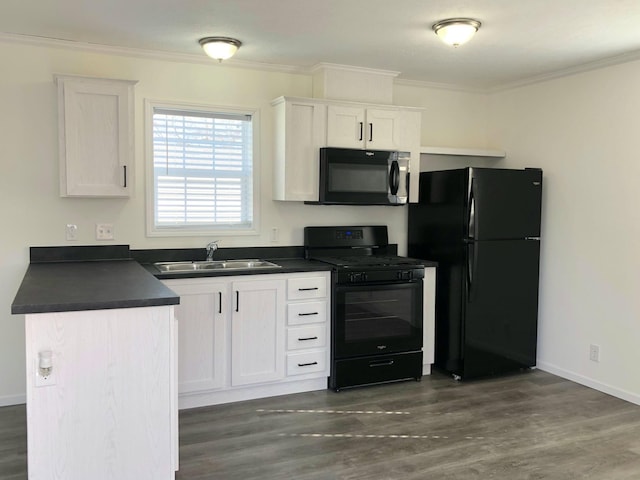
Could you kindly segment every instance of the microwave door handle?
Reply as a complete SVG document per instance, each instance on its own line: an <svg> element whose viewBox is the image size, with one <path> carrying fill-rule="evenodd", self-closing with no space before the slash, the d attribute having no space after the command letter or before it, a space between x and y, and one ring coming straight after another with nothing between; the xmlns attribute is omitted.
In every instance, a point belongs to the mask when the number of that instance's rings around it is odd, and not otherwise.
<svg viewBox="0 0 640 480"><path fill-rule="evenodd" d="M397 160L393 160L390 167L389 180L389 187L391 195L397 195L399 187L399 178L400 170L399 165Z"/></svg>

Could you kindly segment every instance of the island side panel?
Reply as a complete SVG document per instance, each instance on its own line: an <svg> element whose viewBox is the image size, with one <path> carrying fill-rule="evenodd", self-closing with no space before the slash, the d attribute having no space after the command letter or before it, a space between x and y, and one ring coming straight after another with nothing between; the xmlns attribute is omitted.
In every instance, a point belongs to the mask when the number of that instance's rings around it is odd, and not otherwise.
<svg viewBox="0 0 640 480"><path fill-rule="evenodd" d="M28 462L29 478L53 480L110 480L173 479L175 454L172 436L175 432L172 392L172 353L173 307L146 307L138 308L35 314L26 315ZM53 351L51 385L37 387L38 351Z"/></svg>

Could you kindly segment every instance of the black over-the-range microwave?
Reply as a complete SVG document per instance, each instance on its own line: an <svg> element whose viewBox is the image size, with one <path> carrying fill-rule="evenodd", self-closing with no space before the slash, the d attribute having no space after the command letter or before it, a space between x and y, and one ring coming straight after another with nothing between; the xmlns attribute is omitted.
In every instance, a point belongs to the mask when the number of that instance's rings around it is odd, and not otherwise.
<svg viewBox="0 0 640 480"><path fill-rule="evenodd" d="M319 201L306 203L357 205L403 205L408 202L409 190L409 170L410 156L408 152L374 150L363 150L327 147L320 149L319 192Z"/></svg>

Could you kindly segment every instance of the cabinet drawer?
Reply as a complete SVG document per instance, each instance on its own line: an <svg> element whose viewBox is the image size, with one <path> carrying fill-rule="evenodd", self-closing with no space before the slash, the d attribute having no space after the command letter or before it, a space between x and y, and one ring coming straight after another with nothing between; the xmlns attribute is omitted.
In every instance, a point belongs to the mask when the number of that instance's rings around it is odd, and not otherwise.
<svg viewBox="0 0 640 480"><path fill-rule="evenodd" d="M316 325L310 325L306 326L289 328L287 332L287 350L293 350L309 348L322 347L326 345L326 328L325 324L318 324Z"/></svg>
<svg viewBox="0 0 640 480"><path fill-rule="evenodd" d="M288 325L300 325L321 322L325 322L327 318L327 301L318 301L316 302L307 302L288 304L287 309L287 321Z"/></svg>
<svg viewBox="0 0 640 480"><path fill-rule="evenodd" d="M310 277L289 279L287 285L288 292L287 296L289 300L305 299L310 298L321 298L327 296L327 284L326 277Z"/></svg>
<svg viewBox="0 0 640 480"><path fill-rule="evenodd" d="M297 353L287 354L287 376L300 375L317 372L323 372L326 368L326 351L322 350L314 352Z"/></svg>

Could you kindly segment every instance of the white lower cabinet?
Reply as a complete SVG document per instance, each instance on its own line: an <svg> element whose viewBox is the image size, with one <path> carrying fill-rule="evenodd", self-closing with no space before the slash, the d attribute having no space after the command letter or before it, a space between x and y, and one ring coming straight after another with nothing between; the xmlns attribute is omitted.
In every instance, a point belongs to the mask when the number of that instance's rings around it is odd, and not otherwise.
<svg viewBox="0 0 640 480"><path fill-rule="evenodd" d="M28 314L25 318L27 393L27 427L28 473L30 479L59 480L173 480L178 466L178 416L174 383L175 325L172 306L149 307ZM51 369L49 377L43 378L39 369L39 356L44 352L51 354Z"/></svg>
<svg viewBox="0 0 640 480"><path fill-rule="evenodd" d="M287 279L287 377L304 376L315 376L319 371L328 376L330 323L327 313L329 312L327 296L329 290L328 273L327 276L300 276Z"/></svg>
<svg viewBox="0 0 640 480"><path fill-rule="evenodd" d="M245 385L279 380L284 377L284 325L283 321L285 309L284 298L285 279L275 279L262 275L259 280L240 280L232 282L234 306L231 312L231 386Z"/></svg>
<svg viewBox="0 0 640 480"><path fill-rule="evenodd" d="M226 283L208 280L203 282L198 282L194 280L178 280L165 282L180 298L180 304L175 307L178 324L178 385L179 393L195 392L223 387L225 382L225 356L220 354L226 347L226 331L227 325L223 308L228 296Z"/></svg>
<svg viewBox="0 0 640 480"><path fill-rule="evenodd" d="M180 409L327 388L329 349L329 309L330 272L309 272L304 273L247 275L228 277L211 277L168 280L162 281L180 296L180 305L176 306L179 336L178 361L178 385Z"/></svg>

